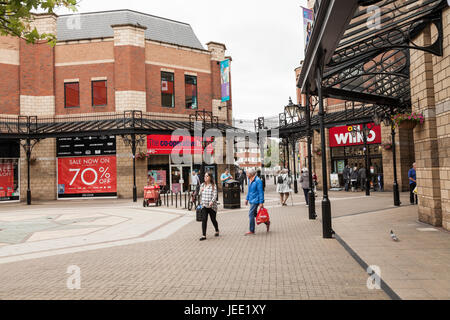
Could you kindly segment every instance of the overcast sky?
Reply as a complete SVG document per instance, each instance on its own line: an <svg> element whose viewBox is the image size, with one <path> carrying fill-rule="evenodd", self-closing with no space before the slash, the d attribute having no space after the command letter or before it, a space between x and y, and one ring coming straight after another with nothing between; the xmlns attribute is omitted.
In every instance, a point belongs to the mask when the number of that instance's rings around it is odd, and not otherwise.
<svg viewBox="0 0 450 320"><path fill-rule="evenodd" d="M117 0L81 0L79 8L79 13L123 9L128 9L189 23L203 45L210 41L225 43L227 47L227 54L233 57L232 70L233 117L240 119L254 119L260 116L276 116L283 111L283 107L287 103L290 95L296 103L295 82L295 70L304 56L301 6L306 6L306 0L263 1L259 0L230 0L226 1L206 0L174 0L156 1L134 0L121 1ZM61 10L57 14L64 14L69 12Z"/></svg>

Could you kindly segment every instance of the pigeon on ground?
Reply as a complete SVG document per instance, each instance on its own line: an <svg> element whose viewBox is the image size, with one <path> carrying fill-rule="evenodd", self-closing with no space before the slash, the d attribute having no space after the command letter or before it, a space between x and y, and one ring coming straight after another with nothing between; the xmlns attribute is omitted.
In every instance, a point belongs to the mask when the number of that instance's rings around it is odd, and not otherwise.
<svg viewBox="0 0 450 320"><path fill-rule="evenodd" d="M397 241L396 242L400 240L398 238L392 230L391 229L390 235L393 241Z"/></svg>

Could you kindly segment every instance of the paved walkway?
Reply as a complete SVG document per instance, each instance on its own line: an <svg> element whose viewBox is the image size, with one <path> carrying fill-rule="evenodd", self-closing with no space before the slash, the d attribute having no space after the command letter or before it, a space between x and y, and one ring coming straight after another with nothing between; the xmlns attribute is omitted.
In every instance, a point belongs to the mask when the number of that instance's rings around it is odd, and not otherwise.
<svg viewBox="0 0 450 320"><path fill-rule="evenodd" d="M121 244L100 249L91 246L67 248L62 252L52 248L44 249L38 253L43 257L0 264L0 299L243 299L389 299L382 290L369 290L366 285L368 276L336 240L322 240L320 221L309 222L305 205L293 207L275 207L271 209L273 228L268 235L263 227L259 227L257 235L250 237L243 236L247 229L248 220L246 211L224 211L219 214L221 238L212 238L213 230L209 225L209 240L200 243L200 224L194 221L193 212L178 218L189 220L184 226L165 231L157 237L130 244ZM69 290L66 285L68 277L67 268L74 265L81 269L81 290ZM71 209L88 216L94 213L107 214L103 206L89 208L83 205L81 209L71 205ZM127 209L124 203L122 207L110 206L122 211L121 217L127 213L137 215L152 215L154 209L144 213L134 208ZM159 232L164 226L143 236L148 237ZM0 250L6 250L13 245L6 245ZM50 240L39 240L34 243L43 243ZM28 241L17 245L29 246ZM3 256L13 259L19 256ZM75 236L64 239L79 239ZM41 208L47 210L48 205Z"/></svg>
<svg viewBox="0 0 450 320"><path fill-rule="evenodd" d="M0 299L334 299L390 299L383 290L368 290L367 285L368 274L337 240L322 240L320 197L317 203L318 220L310 222L302 194L294 196L295 207L280 207L277 203L277 195L269 191L267 195L273 226L269 235L261 225L256 236L244 237L248 222L246 210L222 210L219 215L221 238L214 238L212 227L209 222L209 240L200 243L200 224L194 221L194 212L164 208L143 209L141 205L122 200L111 202L104 200L42 203L34 206L14 205L0 206L0 282ZM330 193L333 211L333 229L367 264L380 266L384 281L402 298L450 298L448 266L450 261L450 233L419 224L415 207L406 206L399 209L392 206L392 195L388 193L375 193L368 199L361 193ZM69 290L66 284L69 277L68 266L78 266L81 271L81 290ZM392 228L402 241L396 243L390 239L389 232ZM402 200L406 203L407 195L402 193Z"/></svg>

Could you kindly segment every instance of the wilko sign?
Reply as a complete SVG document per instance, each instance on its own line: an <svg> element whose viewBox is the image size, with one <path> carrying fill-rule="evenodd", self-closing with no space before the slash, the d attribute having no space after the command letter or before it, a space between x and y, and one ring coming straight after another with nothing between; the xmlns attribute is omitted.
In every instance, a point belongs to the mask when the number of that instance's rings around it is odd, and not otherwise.
<svg viewBox="0 0 450 320"><path fill-rule="evenodd" d="M187 150L189 151L189 154L202 154L203 150L202 145L202 138L198 137L184 136L160 135L149 135L147 138L147 153L150 155L168 155L174 152L178 154L178 151L173 149L183 150L179 153L182 153ZM206 148L210 154L213 152L213 148L211 145ZM211 142L212 138L207 141Z"/></svg>
<svg viewBox="0 0 450 320"><path fill-rule="evenodd" d="M109 197L117 195L117 163L116 156L100 156L96 157L58 158L58 198L64 198L91 197Z"/></svg>
<svg viewBox="0 0 450 320"><path fill-rule="evenodd" d="M362 131L363 129L363 125L357 125L353 126L334 127L329 130L330 136L330 147L334 147L355 146L364 144L364 139ZM368 124L368 128L372 128L367 138L367 144L382 144L381 133L381 126L374 126L374 124ZM357 133L354 138L354 131L357 131Z"/></svg>

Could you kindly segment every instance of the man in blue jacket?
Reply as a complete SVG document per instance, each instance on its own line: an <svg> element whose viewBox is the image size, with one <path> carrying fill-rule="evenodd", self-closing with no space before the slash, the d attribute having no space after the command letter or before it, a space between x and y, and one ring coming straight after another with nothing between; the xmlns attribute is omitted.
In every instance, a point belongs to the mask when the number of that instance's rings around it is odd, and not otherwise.
<svg viewBox="0 0 450 320"><path fill-rule="evenodd" d="M247 174L248 174L249 184L248 190L248 194L245 202L246 206L250 204L249 218L250 222L250 231L245 234L247 235L255 235L255 219L260 208L264 208L264 196L263 183L260 178L256 177L256 172L254 169L250 169ZM269 232L270 222L266 222L267 232Z"/></svg>

